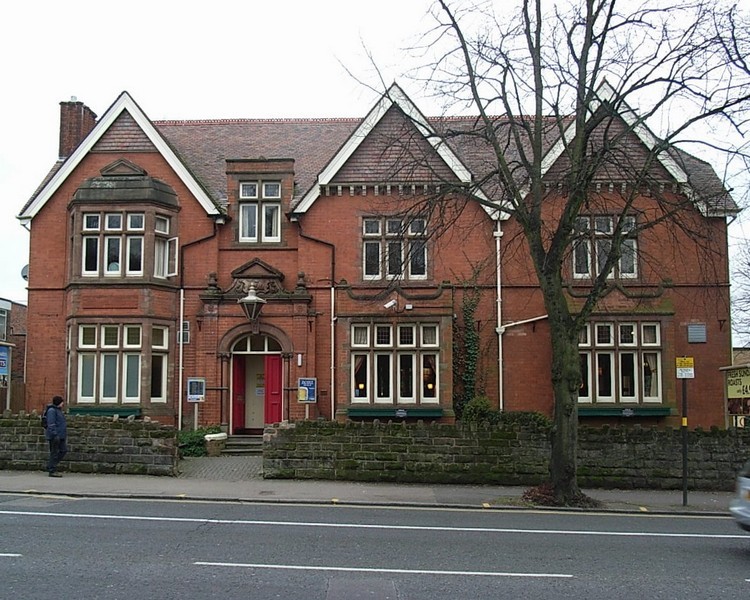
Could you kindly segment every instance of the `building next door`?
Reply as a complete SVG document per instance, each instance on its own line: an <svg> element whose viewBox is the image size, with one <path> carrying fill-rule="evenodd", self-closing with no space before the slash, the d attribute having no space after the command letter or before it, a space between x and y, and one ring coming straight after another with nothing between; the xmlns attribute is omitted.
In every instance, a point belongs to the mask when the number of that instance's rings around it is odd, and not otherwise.
<svg viewBox="0 0 750 600"><path fill-rule="evenodd" d="M232 372L232 415L231 430L233 434L260 433L266 424L276 423L282 421L282 363L280 353L268 353L280 348L274 340L265 336L251 335L238 341L233 347Z"/></svg>

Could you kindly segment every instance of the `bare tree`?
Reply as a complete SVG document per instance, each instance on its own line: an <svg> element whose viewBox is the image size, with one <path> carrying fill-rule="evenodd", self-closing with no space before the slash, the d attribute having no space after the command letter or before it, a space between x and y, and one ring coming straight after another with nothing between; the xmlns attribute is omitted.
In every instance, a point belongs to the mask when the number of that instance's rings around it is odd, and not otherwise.
<svg viewBox="0 0 750 600"><path fill-rule="evenodd" d="M582 499L576 476L578 393L581 383L579 334L602 299L618 285L618 269L633 257L635 240L653 230L692 242L710 267L717 229L705 228L703 216L719 217L736 211L736 205L710 167L684 150L681 144L703 144L706 148L742 152L724 142L711 142L705 128L716 128L740 136L746 132L750 93L746 42L738 33L745 18L735 7L710 0L675 2L608 0L571 0L567 3L521 0L518 6L492 2L457 3L439 0L433 10L436 25L423 39L425 67L414 76L450 109L477 115L470 127L447 119L434 121L431 135L477 159L471 166L476 178L469 184L446 179L433 195L426 195L410 209L446 229L463 207L457 198L468 196L511 217L519 227L518 242L531 257L549 320L552 352L551 378L555 405L550 477L557 504L575 504ZM598 245L595 259L580 253L581 267L591 274L588 287L570 302L570 266L600 225L584 216L609 215L607 242ZM412 164L412 173L428 163L417 147L402 134L389 150L393 164ZM705 276L727 286L726 269Z"/></svg>

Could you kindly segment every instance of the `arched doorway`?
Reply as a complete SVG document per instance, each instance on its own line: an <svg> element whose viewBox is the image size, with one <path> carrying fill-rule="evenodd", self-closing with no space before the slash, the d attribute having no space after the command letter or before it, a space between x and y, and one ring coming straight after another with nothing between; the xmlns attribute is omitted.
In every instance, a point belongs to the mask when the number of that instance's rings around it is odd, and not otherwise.
<svg viewBox="0 0 750 600"><path fill-rule="evenodd" d="M282 421L282 373L281 344L275 339L265 334L248 334L237 340L231 348L232 361L231 420L230 425L232 434L261 433L266 424L276 423Z"/></svg>

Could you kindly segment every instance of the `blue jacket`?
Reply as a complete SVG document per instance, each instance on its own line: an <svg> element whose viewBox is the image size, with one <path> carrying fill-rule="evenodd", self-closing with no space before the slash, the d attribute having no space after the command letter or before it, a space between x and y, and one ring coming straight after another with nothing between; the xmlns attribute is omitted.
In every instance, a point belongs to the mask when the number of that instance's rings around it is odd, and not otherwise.
<svg viewBox="0 0 750 600"><path fill-rule="evenodd" d="M67 427L65 414L61 409L53 404L49 404L45 410L47 418L47 427L45 431L46 440L51 440L56 437L64 439L67 437Z"/></svg>

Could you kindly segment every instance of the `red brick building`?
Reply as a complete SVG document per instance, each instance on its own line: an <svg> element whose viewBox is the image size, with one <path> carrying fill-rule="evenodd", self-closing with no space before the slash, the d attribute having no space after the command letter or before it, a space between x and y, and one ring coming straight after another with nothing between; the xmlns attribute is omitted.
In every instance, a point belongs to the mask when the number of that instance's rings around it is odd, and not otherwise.
<svg viewBox="0 0 750 600"><path fill-rule="evenodd" d="M483 152L467 143L437 143L430 132L471 127L472 118L427 120L396 85L362 119L151 121L126 92L99 118L81 102L61 102L60 159L18 217L31 224L27 380L27 409L40 408L49 395L65 393L72 411L147 415L168 423L225 424L231 433L258 430L266 423L304 418L452 419L469 350L478 352L472 386L505 410L552 411L549 330L539 288L516 222L501 210L501 200L485 189L477 202L461 196L461 188L482 177ZM668 238L656 227L628 245L613 276L617 282L581 338L581 420L679 424L679 392L674 376L675 357L694 356L697 376L691 383L691 425L726 425L720 368L731 363L726 217L738 210L707 162L681 154L654 167L664 189L707 197L690 218L713 238L710 269L700 262L691 237ZM612 215L592 214L582 226L592 237L575 246L567 276L571 306L577 305L596 268L595 251L611 231ZM446 184L456 190L447 220L435 221L403 209L444 193ZM564 162L550 138L548 179L553 193ZM598 186L615 201L621 181L604 172ZM648 140L632 133L634 157ZM653 200L645 192L635 205L645 210ZM262 308L257 319L242 309Z"/></svg>

